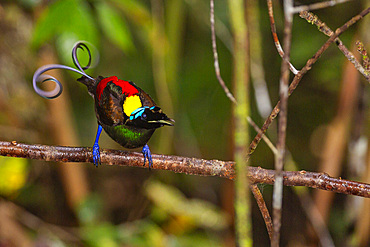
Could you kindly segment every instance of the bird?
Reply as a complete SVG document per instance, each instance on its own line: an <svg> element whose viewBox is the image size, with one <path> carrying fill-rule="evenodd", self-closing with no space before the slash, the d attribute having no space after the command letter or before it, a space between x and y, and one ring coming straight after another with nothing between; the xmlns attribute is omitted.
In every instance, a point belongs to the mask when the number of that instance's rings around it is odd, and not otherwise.
<svg viewBox="0 0 370 247"><path fill-rule="evenodd" d="M175 121L167 116L148 94L131 81L122 80L115 76L104 77L100 76L94 78L84 72L91 66L91 54L87 45L83 42L77 42L72 49L72 58L75 65L78 69L63 65L57 64L53 64L40 67L34 74L33 79L33 86L36 93L45 98L50 99L58 97L62 92L62 84L54 77L47 75L43 75L44 72L54 69L64 69L73 71L82 75L82 77L76 80L87 86L88 92L94 100L95 106L95 112L98 124L96 136L92 149L93 163L97 168L101 163L99 140L101 133L103 129L110 137L124 148L133 149L142 147L142 151L144 158L144 167L147 159L149 170L153 165L151 152L147 143L156 129L165 126L173 126ZM77 54L78 49L87 50L89 57L88 66L82 67L78 61ZM51 81L55 82L55 88L51 91L44 91L38 87L37 82L44 82Z"/></svg>
<svg viewBox="0 0 370 247"><path fill-rule="evenodd" d="M100 165L99 139L102 129L115 141L125 148L131 149L142 147L142 152L144 156L144 165L148 159L150 169L152 165L152 159L150 150L147 143L156 129L166 125L169 126L174 126L174 120L168 117L149 95L131 81L120 80L116 76L104 77L100 76L95 79L91 79L83 75L78 81L86 85L89 93L93 97L95 104L95 112L98 123L98 128L96 138L93 147L93 161L96 166Z"/></svg>

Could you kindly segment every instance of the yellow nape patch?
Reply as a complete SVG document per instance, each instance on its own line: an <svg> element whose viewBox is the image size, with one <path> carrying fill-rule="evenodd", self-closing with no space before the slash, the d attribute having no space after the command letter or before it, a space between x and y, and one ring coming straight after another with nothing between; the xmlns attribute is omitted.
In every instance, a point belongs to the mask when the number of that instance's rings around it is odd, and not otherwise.
<svg viewBox="0 0 370 247"><path fill-rule="evenodd" d="M140 107L142 107L142 104L140 99L138 95L131 95L133 96L126 97L126 98L123 105L123 109L124 113L128 116L130 116L133 111Z"/></svg>

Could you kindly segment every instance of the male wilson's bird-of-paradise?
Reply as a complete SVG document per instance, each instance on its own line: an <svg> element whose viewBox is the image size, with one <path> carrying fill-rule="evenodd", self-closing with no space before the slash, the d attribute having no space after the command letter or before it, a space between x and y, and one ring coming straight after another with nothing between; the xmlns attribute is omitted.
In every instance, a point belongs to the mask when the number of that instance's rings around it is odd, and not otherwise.
<svg viewBox="0 0 370 247"><path fill-rule="evenodd" d="M124 147L130 149L142 147L142 152L144 156L144 166L147 158L150 169L152 165L151 153L147 143L156 129L165 125L173 126L174 120L169 118L155 103L151 97L140 88L130 81L121 80L114 76L93 78L85 73L85 70L89 68L91 64L91 54L86 44L78 41L75 45L72 51L72 59L78 70L64 65L54 64L48 65L41 67L34 73L33 80L33 86L36 93L45 98L50 99L58 97L62 92L62 84L56 79L48 75L43 75L44 72L54 69L67 69L81 74L83 76L77 80L86 85L89 93L93 98L95 102L95 111L98 123L98 128L92 152L94 164L97 166L101 163L100 158L100 148L98 143L102 128L115 141ZM80 49L84 50L84 47L87 51L89 56L89 61L87 66L81 67L77 57L77 50ZM55 82L55 88L51 91L44 91L37 86L37 82L44 82L51 81Z"/></svg>

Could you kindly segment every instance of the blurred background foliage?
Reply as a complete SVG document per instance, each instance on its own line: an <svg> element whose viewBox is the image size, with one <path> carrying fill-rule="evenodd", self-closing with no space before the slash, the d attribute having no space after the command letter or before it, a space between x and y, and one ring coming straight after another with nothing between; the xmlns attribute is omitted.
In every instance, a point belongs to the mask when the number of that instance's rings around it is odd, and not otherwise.
<svg viewBox="0 0 370 247"><path fill-rule="evenodd" d="M33 72L44 63L58 63L72 66L71 49L76 41L85 40L94 45L93 56L100 63L86 72L94 77L115 75L120 78L133 81L151 95L170 117L176 120L175 128L162 128L156 132L150 142L152 152L210 159L230 160L232 156L231 134L232 136L231 104L218 84L214 72L209 17L209 0L0 0L0 140L47 144L92 146L97 126L92 101L85 88L76 81L78 75L66 71L59 74L65 89L64 99L58 98L50 102L35 94L31 84ZM74 167L78 165L54 164L44 162L0 157L0 246L141 246L234 246L232 182L217 178L190 176L161 171L101 166L97 169L91 164L81 164L79 175L72 170L64 172L59 167ZM287 146L296 169L318 170L325 136L325 127L332 121L337 111L345 58L333 44L303 80L289 101ZM273 105L278 99L278 82L281 60L278 56L272 40L265 1L260 0L253 10L258 12L259 34L262 40L258 45L262 52L262 59L269 95ZM304 246L311 241L306 229L309 224L296 193L285 187L282 238L283 246ZM296 15L294 21L291 60L300 69L327 39L313 27ZM232 72L232 39L227 0L215 2L217 39L222 75L227 84L231 86ZM328 223L334 241L340 246L353 236L356 215L351 215L351 200L338 195L331 210L331 219ZM352 1L314 12L333 29L340 26L363 8L366 1ZM255 246L267 246L270 242L261 216L253 200L253 237ZM251 159L250 165L273 168L273 153L261 142ZM340 37L349 48L366 22L360 22ZM341 176L356 180L364 179L361 172L352 172L345 157ZM264 120L258 111L255 99L251 97L251 116L260 126ZM280 37L283 29L281 4L275 4L275 16ZM104 133L100 142L101 147L122 149ZM368 112L364 112L365 124L359 136L369 138ZM271 186L260 186L270 208ZM56 111L67 108L66 116L54 123ZM268 134L274 143L277 136L273 126ZM62 144L57 136L73 135ZM366 99L369 93L368 86L363 91ZM67 133L67 126L72 126L73 133ZM251 128L251 137L256 134ZM66 182L71 177L74 182Z"/></svg>

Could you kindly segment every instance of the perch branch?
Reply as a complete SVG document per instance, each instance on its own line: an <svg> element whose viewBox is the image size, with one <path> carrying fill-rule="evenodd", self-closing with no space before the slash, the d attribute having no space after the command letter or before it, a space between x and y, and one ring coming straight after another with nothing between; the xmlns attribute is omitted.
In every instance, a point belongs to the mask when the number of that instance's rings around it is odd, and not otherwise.
<svg viewBox="0 0 370 247"><path fill-rule="evenodd" d="M25 158L48 161L69 162L93 162L92 152L92 148L79 147L52 146L36 144L22 144L15 141L9 142L0 141L0 155L3 156ZM232 180L235 180L235 162L229 161L209 160L187 157L160 155L152 154L153 164L152 169L165 170L192 175L207 176L215 176ZM284 186L303 186L330 191L338 193L358 196L370 198L370 184L330 177L328 174L303 171L283 171ZM143 163L143 156L141 153L107 149L101 149L101 162L110 165L116 165L123 166L140 167L144 168ZM275 178L275 171L261 168L262 167L248 167L248 177L251 184L256 184L260 183L273 185Z"/></svg>

